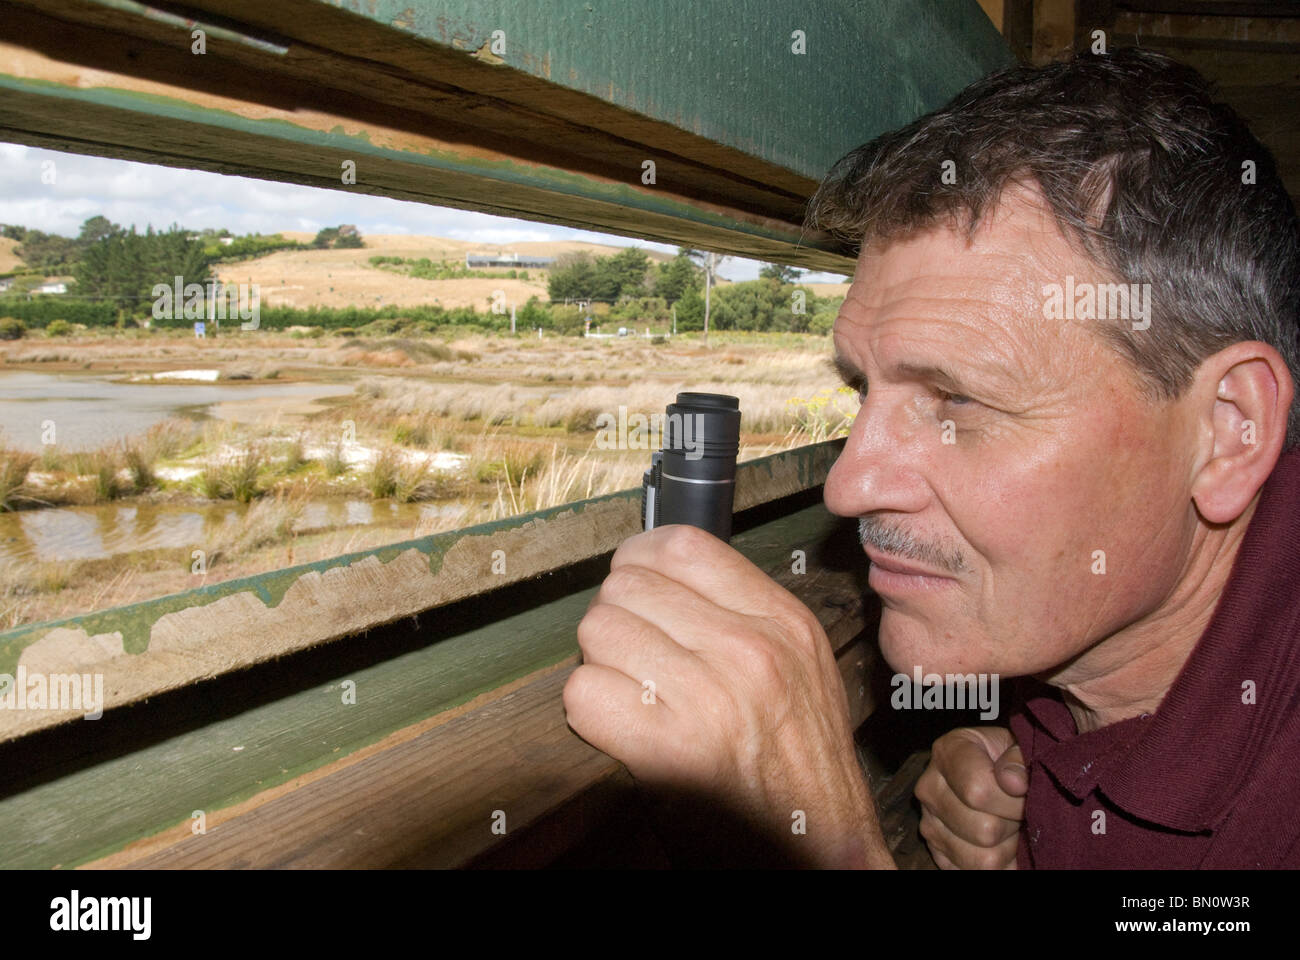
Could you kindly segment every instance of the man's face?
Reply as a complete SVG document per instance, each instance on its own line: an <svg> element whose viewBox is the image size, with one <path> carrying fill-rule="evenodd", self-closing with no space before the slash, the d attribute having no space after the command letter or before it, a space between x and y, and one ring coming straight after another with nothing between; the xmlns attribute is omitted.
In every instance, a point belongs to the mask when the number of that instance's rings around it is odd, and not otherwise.
<svg viewBox="0 0 1300 960"><path fill-rule="evenodd" d="M1127 625L1156 616L1183 574L1196 521L1189 495L1193 422L1178 404L1153 404L1143 396L1127 362L1098 336L1094 320L1044 320L1044 285L1111 281L1072 249L1032 192L1011 192L968 247L965 236L941 229L863 255L833 331L837 356L866 378L867 392L843 451L825 483L825 503L835 514L863 518L864 549L879 561L923 567L944 579L888 572L873 562L869 580L884 604L879 638L885 658L899 672L1046 674ZM1082 659L1085 674L1106 669L1109 654L1102 647Z"/></svg>

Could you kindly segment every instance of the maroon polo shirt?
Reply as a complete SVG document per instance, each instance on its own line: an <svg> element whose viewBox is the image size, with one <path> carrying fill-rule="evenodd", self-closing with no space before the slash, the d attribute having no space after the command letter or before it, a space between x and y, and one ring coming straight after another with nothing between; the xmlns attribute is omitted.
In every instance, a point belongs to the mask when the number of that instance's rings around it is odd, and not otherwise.
<svg viewBox="0 0 1300 960"><path fill-rule="evenodd" d="M1009 722L1026 759L1030 783L1018 851L1019 868L1300 868L1300 452L1284 453L1265 485L1212 619L1155 713L1127 719L1081 734L1057 690L1030 679L1015 681ZM1254 703L1243 702L1246 680L1254 683Z"/></svg>

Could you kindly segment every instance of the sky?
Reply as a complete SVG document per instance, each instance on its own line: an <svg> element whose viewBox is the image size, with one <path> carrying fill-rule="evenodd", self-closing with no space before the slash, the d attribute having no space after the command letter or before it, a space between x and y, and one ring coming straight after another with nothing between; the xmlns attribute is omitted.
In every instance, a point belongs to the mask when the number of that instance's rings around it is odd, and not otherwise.
<svg viewBox="0 0 1300 960"><path fill-rule="evenodd" d="M530 241L576 240L646 248L674 254L675 246L572 228L336 190L61 152L0 142L0 222L72 237L86 219L99 214L124 227L165 229L174 223L187 229L226 228L238 235L289 230L313 232L328 226L355 224L361 233L429 235L493 245ZM732 281L755 279L761 262L729 256L719 267L719 274ZM834 282L846 279L836 274L807 274L804 280Z"/></svg>

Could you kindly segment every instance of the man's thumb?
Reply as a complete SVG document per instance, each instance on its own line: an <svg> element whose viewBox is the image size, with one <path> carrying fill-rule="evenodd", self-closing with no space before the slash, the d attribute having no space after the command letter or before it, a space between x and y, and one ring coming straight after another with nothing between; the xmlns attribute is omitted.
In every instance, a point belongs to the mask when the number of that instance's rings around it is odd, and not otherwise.
<svg viewBox="0 0 1300 960"><path fill-rule="evenodd" d="M1028 772L1024 764L1023 756L1018 745L1014 743L999 757L994 766L995 776L1000 786L1008 795L1018 797L1028 793Z"/></svg>

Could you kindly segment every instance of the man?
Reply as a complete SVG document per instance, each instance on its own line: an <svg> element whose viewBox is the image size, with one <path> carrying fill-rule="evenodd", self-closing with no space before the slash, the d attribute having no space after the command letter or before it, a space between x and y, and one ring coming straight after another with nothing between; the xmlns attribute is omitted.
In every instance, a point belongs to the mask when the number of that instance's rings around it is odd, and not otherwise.
<svg viewBox="0 0 1300 960"><path fill-rule="evenodd" d="M923 805L922 831L940 867L1174 866L1300 866L1300 479L1297 318L1300 301L1300 227L1268 154L1190 68L1133 50L1002 72L975 83L946 107L852 152L837 164L810 204L809 222L862 245L856 274L834 330L836 365L863 402L823 493L831 511L858 519L872 587L881 597L880 649L895 671L1024 678L1008 727L960 729L940 739L916 792ZM809 825L796 844L806 862L829 866L892 866L854 756L845 695L825 638L809 612L723 543L689 528L667 527L627 540L577 633L585 657L563 694L573 729L644 781L715 795L785 838L800 811ZM643 705L641 680L655 678L658 704Z"/></svg>

